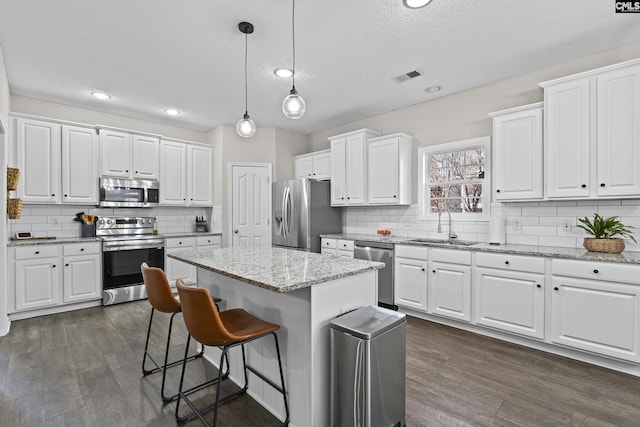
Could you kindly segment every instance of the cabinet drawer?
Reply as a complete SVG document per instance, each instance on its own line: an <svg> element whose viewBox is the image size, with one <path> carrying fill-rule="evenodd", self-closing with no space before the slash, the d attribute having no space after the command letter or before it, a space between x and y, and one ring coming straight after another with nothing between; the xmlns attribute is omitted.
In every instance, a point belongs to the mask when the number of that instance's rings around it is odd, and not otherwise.
<svg viewBox="0 0 640 427"><path fill-rule="evenodd" d="M322 248L333 249L337 248L336 247L337 242L336 239L324 238L323 237L321 244Z"/></svg>
<svg viewBox="0 0 640 427"><path fill-rule="evenodd" d="M354 251L354 241L350 240L346 240L338 239L336 242L336 246L338 250L349 251Z"/></svg>
<svg viewBox="0 0 640 427"><path fill-rule="evenodd" d="M76 255L93 254L100 254L100 243L79 243L77 244L65 244L63 247L63 252L64 256Z"/></svg>
<svg viewBox="0 0 640 427"><path fill-rule="evenodd" d="M447 249L433 248L431 252L431 259L437 262L452 263L456 264L471 265L471 251L459 250Z"/></svg>
<svg viewBox="0 0 640 427"><path fill-rule="evenodd" d="M428 260L428 247L420 246L399 245L395 245L395 256L397 257L414 259L421 260Z"/></svg>
<svg viewBox="0 0 640 427"><path fill-rule="evenodd" d="M166 239L165 242L166 248L170 249L175 248L191 247L195 247L196 241L195 237L188 237L186 238L174 238Z"/></svg>
<svg viewBox="0 0 640 427"><path fill-rule="evenodd" d="M476 264L480 267L486 267L516 271L522 271L538 273L544 273L545 267L545 259L541 257L537 257L514 255L479 252L476 255Z"/></svg>
<svg viewBox="0 0 640 427"><path fill-rule="evenodd" d="M198 236L196 239L196 243L198 247L202 246L221 245L221 236Z"/></svg>
<svg viewBox="0 0 640 427"><path fill-rule="evenodd" d="M565 276L607 281L622 282L640 285L640 265L625 265L617 263L590 261L579 261L555 259L552 262L552 275Z"/></svg>
<svg viewBox="0 0 640 427"><path fill-rule="evenodd" d="M34 246L18 247L15 248L15 260L24 259L30 259L39 258L54 257L58 256L59 245L32 245Z"/></svg>

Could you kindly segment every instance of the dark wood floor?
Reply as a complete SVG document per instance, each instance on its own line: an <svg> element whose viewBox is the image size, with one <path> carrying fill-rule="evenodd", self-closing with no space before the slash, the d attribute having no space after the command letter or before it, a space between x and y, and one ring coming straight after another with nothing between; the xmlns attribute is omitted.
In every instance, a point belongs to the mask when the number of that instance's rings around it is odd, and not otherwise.
<svg viewBox="0 0 640 427"><path fill-rule="evenodd" d="M417 319L409 318L407 333L407 426L640 426L640 379ZM150 307L146 301L103 307L13 322L10 335L0 338L0 426L175 426L173 403L163 407L159 398L160 374L142 377L140 370L141 357ZM248 397L244 396L224 406L221 411L219 426L277 426L279 421ZM188 381L193 384L204 375L214 375L216 371L200 359L190 364ZM169 317L162 315L165 321L157 322L152 335L154 353L161 354ZM172 349L172 358L180 358L187 333L178 317L175 345ZM172 368L169 382L170 391L176 387L180 368ZM202 392L201 400L211 399L211 395ZM186 425L199 425L195 420Z"/></svg>

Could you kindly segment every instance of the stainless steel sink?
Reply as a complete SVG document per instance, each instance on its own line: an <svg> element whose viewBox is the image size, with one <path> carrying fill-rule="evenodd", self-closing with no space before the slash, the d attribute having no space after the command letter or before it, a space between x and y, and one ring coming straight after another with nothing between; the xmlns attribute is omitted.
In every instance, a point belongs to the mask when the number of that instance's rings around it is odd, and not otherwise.
<svg viewBox="0 0 640 427"><path fill-rule="evenodd" d="M451 240L432 239L426 238L418 238L416 239L411 239L406 242L410 243L423 244L427 245L432 244L441 244L455 246L471 246L477 244L477 242L465 241L453 239Z"/></svg>

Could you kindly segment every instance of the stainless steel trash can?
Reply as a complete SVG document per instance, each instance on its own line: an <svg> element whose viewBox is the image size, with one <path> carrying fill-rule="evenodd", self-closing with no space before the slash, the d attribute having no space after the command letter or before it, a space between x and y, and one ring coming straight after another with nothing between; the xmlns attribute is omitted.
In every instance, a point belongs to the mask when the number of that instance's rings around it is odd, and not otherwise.
<svg viewBox="0 0 640 427"><path fill-rule="evenodd" d="M406 425L405 416L406 352L406 319L405 314L375 306L367 306L335 318L331 323L331 427L402 427Z"/></svg>

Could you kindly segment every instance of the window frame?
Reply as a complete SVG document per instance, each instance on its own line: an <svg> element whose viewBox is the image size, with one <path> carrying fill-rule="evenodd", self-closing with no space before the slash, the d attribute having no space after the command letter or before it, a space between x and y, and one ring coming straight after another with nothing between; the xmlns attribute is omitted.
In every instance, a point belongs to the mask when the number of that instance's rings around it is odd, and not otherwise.
<svg viewBox="0 0 640 427"><path fill-rule="evenodd" d="M419 147L418 150L418 220L436 220L439 214L430 212L431 191L425 191L431 187L429 180L429 157L434 154L461 151L480 147L485 150L484 170L482 204L484 210L480 213L463 213L451 212L451 217L457 221L477 221L488 220L490 216L491 194L491 174L492 176L491 163L490 136L479 137L435 145Z"/></svg>

